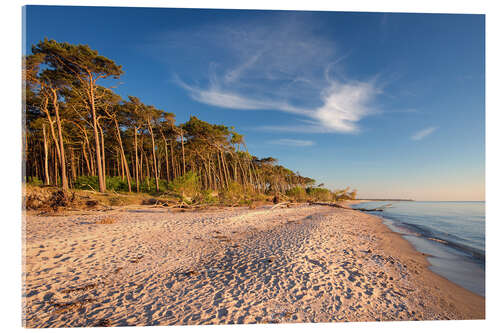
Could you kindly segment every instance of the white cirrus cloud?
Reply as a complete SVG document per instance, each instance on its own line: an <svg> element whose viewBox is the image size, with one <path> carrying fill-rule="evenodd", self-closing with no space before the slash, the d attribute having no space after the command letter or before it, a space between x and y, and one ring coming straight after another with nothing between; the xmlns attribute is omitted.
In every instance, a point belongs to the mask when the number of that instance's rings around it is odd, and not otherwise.
<svg viewBox="0 0 500 333"><path fill-rule="evenodd" d="M437 127L428 127L416 132L415 134L411 136L411 138L413 141L417 141L421 140L426 137L433 133L433 132L437 130Z"/></svg>
<svg viewBox="0 0 500 333"><path fill-rule="evenodd" d="M240 94L222 89L216 85L212 85L206 89L188 85L180 80L176 80L180 85L190 93L191 98L199 102L210 105L229 109L252 110L276 110L293 113L302 114L308 114L307 110L298 107L294 107L284 100L275 100L255 99L241 95Z"/></svg>
<svg viewBox="0 0 500 333"><path fill-rule="evenodd" d="M347 83L333 82L328 88L323 91L323 105L315 110L312 115L313 120L319 125L333 132L338 132L349 133L356 132L360 129L357 124L362 118L368 115L373 111L369 106L378 92L374 84L368 82L362 83Z"/></svg>
<svg viewBox="0 0 500 333"><path fill-rule="evenodd" d="M182 81L178 81L180 85L190 93L191 98L201 103L224 108L246 110L273 110L295 114L299 116L299 125L277 126L261 126L260 129L283 131L329 133L333 132L344 133L354 133L359 131L358 122L363 118L375 112L369 105L379 92L372 82L361 82L343 83L335 81L321 92L321 105L315 108L296 107L285 100L256 99L234 92L222 89L215 84L206 89L188 85Z"/></svg>
<svg viewBox="0 0 500 333"><path fill-rule="evenodd" d="M321 37L314 31L313 24L292 14L273 17L273 21L253 22L240 22L229 27L217 25L211 26L201 31L176 32L174 36L170 36L170 45L176 45L178 50L195 46L206 51L217 50L216 54L209 56L204 54L209 61L205 77L200 79L198 70L196 79L186 80L190 77L176 78L177 83L186 90L192 99L201 103L222 108L238 110L263 110L289 113L295 115L288 124L266 124L257 128L264 130L272 130L294 132L331 133L356 133L360 131L360 120L376 112L374 105L377 95L382 91L374 79L361 81L350 79L343 72L343 63L349 54L337 55L337 47L331 38L326 39ZM191 42L183 44L182 39Z"/></svg>
<svg viewBox="0 0 500 333"><path fill-rule="evenodd" d="M280 139L268 141L268 143L277 145L281 145L297 147L303 147L312 146L316 143L314 141L306 140L292 139L282 138L284 139Z"/></svg>

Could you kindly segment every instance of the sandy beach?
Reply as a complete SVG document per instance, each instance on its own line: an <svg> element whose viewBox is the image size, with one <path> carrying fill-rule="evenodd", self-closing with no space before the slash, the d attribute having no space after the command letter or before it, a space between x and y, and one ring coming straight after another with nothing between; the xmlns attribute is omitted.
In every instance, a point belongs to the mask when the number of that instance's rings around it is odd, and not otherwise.
<svg viewBox="0 0 500 333"><path fill-rule="evenodd" d="M221 324L360 321L475 319L484 319L485 299L462 288L430 271L425 256L415 251L407 241L387 228L378 217L346 209L304 204L288 208L231 208L202 211L173 212L162 208L128 208L109 212L63 216L39 216L30 212L25 218L23 316L25 327L52 327ZM104 218L111 218L111 224L98 224Z"/></svg>

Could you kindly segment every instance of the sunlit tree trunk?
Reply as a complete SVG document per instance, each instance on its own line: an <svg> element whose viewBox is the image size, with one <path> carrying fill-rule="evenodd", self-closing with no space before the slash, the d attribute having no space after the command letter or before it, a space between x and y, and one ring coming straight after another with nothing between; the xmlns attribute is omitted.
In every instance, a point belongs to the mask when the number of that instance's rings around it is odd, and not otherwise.
<svg viewBox="0 0 500 333"><path fill-rule="evenodd" d="M91 168L87 154L86 149L86 144L84 140L82 143L82 151L86 165L88 173L89 174L91 174Z"/></svg>
<svg viewBox="0 0 500 333"><path fill-rule="evenodd" d="M148 128L151 136L152 144L153 165L154 176L155 176L156 191L159 192L159 187L158 170L157 166L156 155L155 142L154 135L151 124L149 118L148 119Z"/></svg>
<svg viewBox="0 0 500 333"><path fill-rule="evenodd" d="M59 162L61 153L60 152L59 141L56 136L54 126L54 122L52 118L48 109L48 100L49 100L48 96L45 96L44 99L43 106L42 104L42 109L46 115L48 120L51 135L54 142L55 150L56 155L57 153L57 159ZM58 178L54 177L55 181L55 185L57 185L57 179Z"/></svg>
<svg viewBox="0 0 500 333"><path fill-rule="evenodd" d="M73 184L76 180L77 176L76 164L75 159L74 147L70 148L71 152L71 164L72 180Z"/></svg>
<svg viewBox="0 0 500 333"><path fill-rule="evenodd" d="M168 150L168 145L165 137L163 133L164 132L159 132L161 133L164 144L165 155L166 171L166 177L168 182L170 181L169 168Z"/></svg>
<svg viewBox="0 0 500 333"><path fill-rule="evenodd" d="M48 144L46 136L46 133L45 124L43 124L43 128L44 148L44 160L45 180L45 185L50 185L49 167L48 158Z"/></svg>
<svg viewBox="0 0 500 333"><path fill-rule="evenodd" d="M106 188L105 177L103 173L103 169L101 155L101 147L99 137L97 119L97 112L95 107L94 88L94 84L92 76L89 71L89 82L88 80L89 85L88 94L92 116L95 143L97 170L99 186L99 192L105 192Z"/></svg>
<svg viewBox="0 0 500 333"><path fill-rule="evenodd" d="M59 139L60 147L60 154L61 176L61 183L63 191L68 191L69 189L67 177L66 172L66 166L64 146L63 142L62 129L61 122L59 114L59 107L57 95L57 91L55 89L51 89L53 96L53 105L55 113Z"/></svg>
<svg viewBox="0 0 500 333"><path fill-rule="evenodd" d="M172 164L173 176L174 179L177 178L175 165L174 158L174 153L173 144L174 146L173 141L171 145L170 144L171 150L171 160Z"/></svg>
<svg viewBox="0 0 500 333"><path fill-rule="evenodd" d="M135 166L136 184L136 191L139 192L140 190L139 170L138 156L137 137L137 132L138 128L136 127L134 127L134 140L135 158Z"/></svg>
<svg viewBox="0 0 500 333"><path fill-rule="evenodd" d="M119 127L118 122L116 118L114 118L115 127L120 150L123 163L125 166L125 170L127 179L128 187L129 192L131 192L131 180L130 173L127 161L125 155L125 153L122 141Z"/></svg>
<svg viewBox="0 0 500 333"><path fill-rule="evenodd" d="M103 131L101 125L97 122L100 134L101 149L102 159L102 171L104 179L105 182L106 174L106 167L105 160L106 162L105 155L105 151L104 138Z"/></svg>
<svg viewBox="0 0 500 333"><path fill-rule="evenodd" d="M183 176L186 172L185 155L184 146L184 138L182 128L181 130L181 143L182 151L183 167Z"/></svg>

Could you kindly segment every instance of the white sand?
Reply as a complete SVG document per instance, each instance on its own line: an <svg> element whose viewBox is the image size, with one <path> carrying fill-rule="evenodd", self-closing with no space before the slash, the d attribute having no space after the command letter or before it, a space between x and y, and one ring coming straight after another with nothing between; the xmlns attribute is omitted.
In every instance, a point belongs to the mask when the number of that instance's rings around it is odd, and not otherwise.
<svg viewBox="0 0 500 333"><path fill-rule="evenodd" d="M414 251L407 242L384 226L378 218L358 212L322 206L305 206L270 210L268 206L253 210L241 208L202 212L170 212L164 209L129 209L97 215L80 215L56 217L26 216L25 245L25 289L23 293L25 327L38 327L211 324L399 320L468 319L484 319L484 298L471 293L428 270L425 256ZM118 222L108 225L94 224L104 217L112 217Z"/></svg>

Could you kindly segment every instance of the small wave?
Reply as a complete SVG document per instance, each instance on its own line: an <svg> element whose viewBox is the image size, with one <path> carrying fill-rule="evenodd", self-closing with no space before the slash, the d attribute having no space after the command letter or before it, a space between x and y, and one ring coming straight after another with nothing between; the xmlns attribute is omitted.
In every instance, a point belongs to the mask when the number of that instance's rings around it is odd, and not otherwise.
<svg viewBox="0 0 500 333"><path fill-rule="evenodd" d="M484 232L482 235L478 230L471 229L469 219L480 221L481 214L475 210L468 206L464 206L463 203L445 203L399 203L389 206L392 202L388 202L384 208L390 208L380 212L370 212L370 214L382 217L387 225L394 231L404 235L427 239L429 241L451 248L460 252L465 256L481 261L483 265L485 260L484 241ZM367 205L357 205L360 207L372 207ZM463 210L455 212L457 207ZM464 228L464 226L469 226L469 228ZM480 223L477 227L481 227Z"/></svg>
<svg viewBox="0 0 500 333"><path fill-rule="evenodd" d="M480 261L483 263L485 262L485 253L482 251L463 244L457 243L452 241L435 238L431 237L427 239L429 239L446 245L453 248L470 255L471 257Z"/></svg>
<svg viewBox="0 0 500 333"><path fill-rule="evenodd" d="M477 259L484 263L485 259L485 253L480 250L463 244L452 240L448 238L438 236L436 231L421 226L417 226L407 223L401 223L406 227L416 232L416 236L423 237L427 239L450 247L460 251L471 256L472 258Z"/></svg>
<svg viewBox="0 0 500 333"><path fill-rule="evenodd" d="M485 261L485 253L479 249L474 248L463 244L459 242L438 235L436 231L429 228L424 227L415 225L410 223L402 222L395 219L384 217L387 221L391 223L398 229L400 233L406 233L418 237L422 237L427 239L450 247L460 251L467 255L484 263Z"/></svg>
<svg viewBox="0 0 500 333"><path fill-rule="evenodd" d="M474 258L484 262L485 258L485 253L479 249L474 248L470 246L464 244L458 241L455 241L449 238L442 235L439 235L437 231L420 226L416 226L408 223L402 223L406 226L415 230L421 234L421 236L426 238L432 241L448 246L465 253L468 254ZM457 238L457 236L447 235L448 236Z"/></svg>
<svg viewBox="0 0 500 333"><path fill-rule="evenodd" d="M447 241L435 238L430 237L427 239L434 241L444 244L448 244L448 243Z"/></svg>

